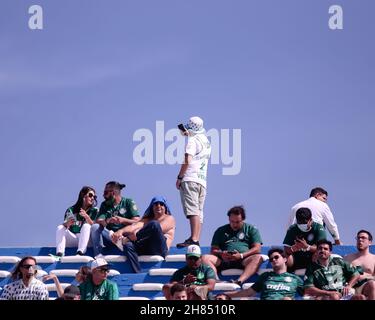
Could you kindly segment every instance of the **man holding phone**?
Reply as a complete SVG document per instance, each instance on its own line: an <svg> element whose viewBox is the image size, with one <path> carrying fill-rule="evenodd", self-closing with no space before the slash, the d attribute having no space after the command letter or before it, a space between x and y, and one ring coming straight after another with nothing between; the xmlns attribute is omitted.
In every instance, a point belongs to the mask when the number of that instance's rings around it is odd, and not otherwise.
<svg viewBox="0 0 375 320"><path fill-rule="evenodd" d="M189 219L191 233L189 238L182 243L177 244L177 248L182 248L191 245L199 245L199 241L203 222L203 209L206 193L207 169L208 163L211 153L211 146L204 129L203 124L203 120L199 117L191 117L187 125L179 124L178 127L183 135L188 137L188 141L185 150L185 157L184 162L181 166L176 183L176 187L180 192L181 200L185 216Z"/></svg>
<svg viewBox="0 0 375 320"><path fill-rule="evenodd" d="M203 256L203 262L210 266L214 270L217 276L217 267L221 270L234 268L239 269L244 269L243 272L235 282L240 285L254 274L255 274L263 260L260 254L262 242L260 234L258 230L255 226L245 223L246 214L243 206L235 206L228 211L229 223L217 229L214 234L211 244L211 254Z"/></svg>
<svg viewBox="0 0 375 320"><path fill-rule="evenodd" d="M305 268L312 262L312 258L317 249L316 245L319 240L326 239L326 233L324 227L318 223L314 222L312 218L312 214L310 208L299 208L296 213L296 217L297 223L289 227L283 242L285 251L287 258L287 264L289 272L299 269Z"/></svg>

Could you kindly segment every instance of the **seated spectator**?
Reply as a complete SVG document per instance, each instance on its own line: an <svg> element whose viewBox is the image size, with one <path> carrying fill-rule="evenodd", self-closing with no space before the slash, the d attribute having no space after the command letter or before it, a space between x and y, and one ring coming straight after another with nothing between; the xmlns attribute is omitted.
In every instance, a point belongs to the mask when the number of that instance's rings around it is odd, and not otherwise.
<svg viewBox="0 0 375 320"><path fill-rule="evenodd" d="M318 254L317 261L308 266L305 276L305 294L313 297L318 300L337 300L341 299L346 300L350 299L353 295L354 291L353 286L359 280L360 275L356 269L340 257L331 257L332 245L330 241L324 239L317 242L317 250Z"/></svg>
<svg viewBox="0 0 375 320"><path fill-rule="evenodd" d="M115 246L122 250L122 246L121 242L123 235L123 231L125 227L139 221L138 209L134 201L129 198L122 197L121 190L125 188L125 184L122 184L116 181L110 181L105 186L104 192L103 196L105 200L101 204L99 212L95 224L92 225L91 230L91 237L93 244L94 257L100 256L104 247L113 247Z"/></svg>
<svg viewBox="0 0 375 320"><path fill-rule="evenodd" d="M98 211L96 207L96 191L91 187L85 186L80 190L77 202L71 207L66 210L63 224L58 226L56 232L56 248L57 256L63 256L65 252L65 248L78 246L77 251L77 255L85 255L90 237L91 226L97 215Z"/></svg>
<svg viewBox="0 0 375 320"><path fill-rule="evenodd" d="M187 300L187 291L186 287L182 284L178 283L175 283L170 289L171 300Z"/></svg>
<svg viewBox="0 0 375 320"><path fill-rule="evenodd" d="M171 287L177 283L184 285L187 288L188 300L206 300L208 292L213 290L215 286L215 274L211 267L202 263L201 251L199 246L195 245L191 245L187 247L186 260L186 266L177 270L173 275L170 282L163 286L163 293L167 300L171 300Z"/></svg>
<svg viewBox="0 0 375 320"><path fill-rule="evenodd" d="M297 275L287 272L287 264L286 266L287 259L282 248L273 248L268 251L269 260L272 266L273 271L262 273L252 286L243 290L226 292L227 295L231 297L246 297L255 296L259 291L261 300L290 300L294 299L297 293L302 294L303 290L303 281Z"/></svg>
<svg viewBox="0 0 375 320"><path fill-rule="evenodd" d="M323 226L313 221L310 209L306 208L299 208L296 213L297 223L289 227L283 242L285 252L288 258L287 264L288 268L288 271L305 268L312 262L312 258L316 250L316 243L322 239L326 239L326 234Z"/></svg>
<svg viewBox="0 0 375 320"><path fill-rule="evenodd" d="M141 272L141 268L138 259L138 255L159 255L164 257L166 256L174 238L175 228L175 220L171 213L170 209L165 198L161 196L157 196L152 199L141 220L123 229L123 233L126 237L123 242L123 247L124 253L128 260L134 272Z"/></svg>
<svg viewBox="0 0 375 320"><path fill-rule="evenodd" d="M56 299L57 300L80 300L80 290L77 286L71 285L69 286L67 286L64 291L62 296L61 297Z"/></svg>
<svg viewBox="0 0 375 320"><path fill-rule="evenodd" d="M228 295L224 293L220 293L216 295L214 299L215 300L232 300L232 298Z"/></svg>
<svg viewBox="0 0 375 320"><path fill-rule="evenodd" d="M78 286L82 283L86 281L89 276L91 275L91 271L89 267L87 266L81 266L75 277L75 282L78 283Z"/></svg>
<svg viewBox="0 0 375 320"><path fill-rule="evenodd" d="M53 280L55 285L57 294L59 298L63 298L62 297L64 293L64 289L63 289L59 280L56 274L52 273L47 275L46 275L42 277L42 281L44 282L49 280Z"/></svg>
<svg viewBox="0 0 375 320"><path fill-rule="evenodd" d="M81 296L81 300L118 300L119 298L118 288L116 283L112 281L107 279L109 268L107 261L103 258L97 258L91 262L91 273L88 277L86 281L79 286Z"/></svg>
<svg viewBox="0 0 375 320"><path fill-rule="evenodd" d="M360 273L360 277L358 282L354 286L356 294L364 295L367 300L375 300L375 255L369 252L369 248L372 243L373 236L369 231L361 230L357 233L356 240L357 241L356 245L358 252L344 256L344 260L352 264Z"/></svg>
<svg viewBox="0 0 375 320"><path fill-rule="evenodd" d="M211 254L203 256L203 262L211 267L215 272L218 280L217 269L223 270L232 268L245 269L239 278L234 282L240 285L259 270L258 269L263 260L260 254L262 242L258 229L254 226L244 222L246 217L244 208L241 206L237 206L230 209L227 214L229 218L229 224L222 226L215 231L211 244Z"/></svg>
<svg viewBox="0 0 375 320"><path fill-rule="evenodd" d="M15 281L5 286L1 296L0 300L49 300L49 294L46 285L41 281L35 278L37 272L36 263L36 258L28 256L21 259L16 266L15 270L12 273L11 278Z"/></svg>
<svg viewBox="0 0 375 320"><path fill-rule="evenodd" d="M78 284L78 287L81 283L85 282L91 272L90 268L87 266L81 266L74 279L73 284ZM44 282L48 280L53 280L56 287L56 290L59 298L62 298L59 300L63 300L64 291L58 278L55 273L51 273L51 274L43 276L42 281Z"/></svg>

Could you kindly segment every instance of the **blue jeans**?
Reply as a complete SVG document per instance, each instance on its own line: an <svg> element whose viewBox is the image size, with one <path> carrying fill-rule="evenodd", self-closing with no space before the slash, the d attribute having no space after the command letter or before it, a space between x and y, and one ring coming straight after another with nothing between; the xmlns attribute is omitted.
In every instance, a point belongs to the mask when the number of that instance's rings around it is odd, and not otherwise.
<svg viewBox="0 0 375 320"><path fill-rule="evenodd" d="M131 242L127 242L124 246L124 253L128 260L134 272L137 273L141 272L140 264L138 259L138 255L159 255L165 257L167 254L168 250L165 237L163 233L159 221L151 221L138 231L136 235L138 240Z"/></svg>
<svg viewBox="0 0 375 320"><path fill-rule="evenodd" d="M91 232L90 230L93 249L93 253L94 257L102 253L103 247L112 247L110 246L116 247L112 242L112 241L107 229L103 228L104 227L99 224L93 224L91 227Z"/></svg>

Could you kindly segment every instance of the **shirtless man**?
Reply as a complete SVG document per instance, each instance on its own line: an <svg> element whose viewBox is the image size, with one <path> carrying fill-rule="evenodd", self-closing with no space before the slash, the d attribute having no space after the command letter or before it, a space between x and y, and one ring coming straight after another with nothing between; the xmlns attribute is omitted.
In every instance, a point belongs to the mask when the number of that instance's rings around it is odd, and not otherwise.
<svg viewBox="0 0 375 320"><path fill-rule="evenodd" d="M139 255L159 255L164 257L166 256L174 238L176 224L166 200L163 196L155 196L151 201L149 206L146 210L141 220L125 227L122 236L125 237L122 242L124 253L132 268L135 273L141 272L141 267L138 258Z"/></svg>
<svg viewBox="0 0 375 320"><path fill-rule="evenodd" d="M361 275L355 289L357 294L362 294L369 300L375 300L375 255L369 252L369 248L372 243L372 236L370 232L365 230L360 230L357 234L356 238L357 242L356 247L357 245L358 252L344 256L344 260L349 262L359 270L361 271Z"/></svg>

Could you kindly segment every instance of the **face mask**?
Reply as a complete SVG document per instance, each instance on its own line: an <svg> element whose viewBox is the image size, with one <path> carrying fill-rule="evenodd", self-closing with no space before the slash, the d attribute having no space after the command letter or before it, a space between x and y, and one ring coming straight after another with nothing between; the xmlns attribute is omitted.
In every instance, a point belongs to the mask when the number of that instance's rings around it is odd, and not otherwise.
<svg viewBox="0 0 375 320"><path fill-rule="evenodd" d="M307 232L308 230L308 224L297 224L298 228L303 232Z"/></svg>

